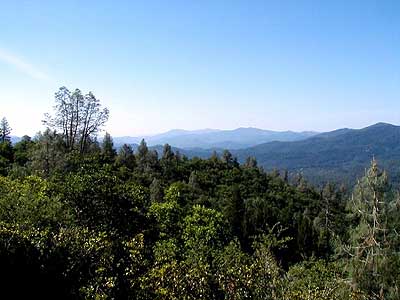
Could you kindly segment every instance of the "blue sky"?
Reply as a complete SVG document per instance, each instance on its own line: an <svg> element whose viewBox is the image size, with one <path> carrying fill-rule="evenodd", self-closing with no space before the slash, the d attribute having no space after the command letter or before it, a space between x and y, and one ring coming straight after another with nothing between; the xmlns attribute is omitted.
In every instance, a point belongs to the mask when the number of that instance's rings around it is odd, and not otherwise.
<svg viewBox="0 0 400 300"><path fill-rule="evenodd" d="M380 121L400 124L400 1L256 1L214 0L206 1L150 1L0 1L0 116L6 116L16 135L33 134L43 128L40 122L45 112L51 111L54 93L61 85L93 92L112 113L106 129L114 136L150 134L178 127L183 129L254 127L277 130L330 130L342 127L358 128Z"/></svg>

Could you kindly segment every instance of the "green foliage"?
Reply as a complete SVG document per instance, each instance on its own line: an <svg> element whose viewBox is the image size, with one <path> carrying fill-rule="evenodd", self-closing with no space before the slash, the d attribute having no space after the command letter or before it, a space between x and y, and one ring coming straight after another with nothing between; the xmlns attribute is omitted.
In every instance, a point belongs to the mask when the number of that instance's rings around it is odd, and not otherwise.
<svg viewBox="0 0 400 300"><path fill-rule="evenodd" d="M251 288L253 292L254 299L280 299L281 293L281 282L280 273L281 271L276 260L271 251L271 243L267 236L262 236L259 240L254 242L253 246L254 252L253 257L253 261L251 265Z"/></svg>
<svg viewBox="0 0 400 300"><path fill-rule="evenodd" d="M102 109L100 102L91 91L85 95L77 88L72 92L65 87L61 87L55 94L55 98L54 115L46 114L43 123L50 129L54 131L58 130L61 134L64 145L67 151L70 152L75 150L82 154L87 152L90 147L90 142L93 137L107 121L109 116L109 112L107 108Z"/></svg>
<svg viewBox="0 0 400 300"><path fill-rule="evenodd" d="M4 117L3 117L0 122L0 142L3 143L8 141L8 142L10 141L11 127L10 127L8 122L6 118Z"/></svg>
<svg viewBox="0 0 400 300"><path fill-rule="evenodd" d="M354 190L352 199L349 203L349 207L354 225L351 230L349 242L344 250L350 255L349 264L349 268L352 280L355 286L378 299L397 299L400 295L396 288L392 289L396 284L393 275L397 274L397 269L393 269L393 255L397 256L393 250L387 236L395 237L398 233L390 232L387 222L390 203L389 194L389 187L386 173L381 171L378 167L377 162L373 160L370 167L363 178L359 181Z"/></svg>
<svg viewBox="0 0 400 300"><path fill-rule="evenodd" d="M184 282L185 274L180 264L175 257L178 250L173 240L158 242L154 250L155 258L153 267L148 271L147 275L144 279L144 283L150 294L154 294L153 299L182 299L187 293L184 288Z"/></svg>
<svg viewBox="0 0 400 300"><path fill-rule="evenodd" d="M52 195L50 183L36 176L29 176L22 180L14 180L4 177L0 177L0 220L9 224L17 224L26 228L33 227L58 227L63 226L69 223L72 217L69 207L61 202L59 196Z"/></svg>
<svg viewBox="0 0 400 300"><path fill-rule="evenodd" d="M109 163L113 162L117 154L115 148L114 150L114 146L112 138L110 134L108 133L106 133L103 140L101 152L103 157L104 161Z"/></svg>
<svg viewBox="0 0 400 300"><path fill-rule="evenodd" d="M130 145L124 144L120 149L117 156L116 161L117 166L121 167L125 167L129 172L133 171L136 166L136 161L132 147Z"/></svg>
<svg viewBox="0 0 400 300"><path fill-rule="evenodd" d="M176 201L172 200L168 200L168 201L160 203L161 202L153 202L149 208L148 215L150 218L155 220L158 233L159 231L160 238L171 237L175 236L179 233L179 229L182 221L182 209Z"/></svg>
<svg viewBox="0 0 400 300"><path fill-rule="evenodd" d="M153 202L161 202L163 199L163 190L160 179L154 178L150 186L150 201Z"/></svg>
<svg viewBox="0 0 400 300"><path fill-rule="evenodd" d="M6 140L4 142L0 142L0 175L6 176L10 170L11 168L11 164L13 161L13 149L10 141Z"/></svg>
<svg viewBox="0 0 400 300"><path fill-rule="evenodd" d="M184 246L189 253L194 256L200 254L212 253L215 248L220 247L224 240L224 236L223 219L222 214L214 210L198 205L194 205L190 214L186 216L184 220L183 231Z"/></svg>
<svg viewBox="0 0 400 300"><path fill-rule="evenodd" d="M138 232L140 227L144 225L145 211L148 201L148 191L138 184L134 183L123 183L106 168L87 173L83 172L74 174L67 175L62 182L58 183L61 190L62 200L63 201L74 207L74 212L80 225L99 230L108 230L115 231L121 234L127 234L130 232Z"/></svg>
<svg viewBox="0 0 400 300"><path fill-rule="evenodd" d="M34 143L29 136L23 136L21 140L22 141L20 141L14 145L14 162L20 166L26 166L29 160L29 156L34 146Z"/></svg>
<svg viewBox="0 0 400 300"><path fill-rule="evenodd" d="M231 231L233 235L241 239L243 238L243 227L245 207L244 206L244 202L240 194L240 190L239 190L238 186L234 186L230 192L230 194L225 200L225 204L223 208L223 213L228 222Z"/></svg>
<svg viewBox="0 0 400 300"><path fill-rule="evenodd" d="M48 129L43 134L41 133L38 134L35 145L30 156L31 166L33 172L41 176L48 177L55 174L55 173L62 172L66 166L66 149L62 137L55 132Z"/></svg>
<svg viewBox="0 0 400 300"><path fill-rule="evenodd" d="M314 187L300 175L292 185L287 175L276 171L267 174L251 157L241 166L229 150L208 159L194 158L190 159L173 152L172 147L165 144L161 158L142 141L135 153L130 145L124 145L116 155L111 136L107 134L101 147L92 133L83 141L70 133L47 130L32 140L27 137L13 146L8 140L0 144L0 203L0 275L6 278L3 289L14 291L14 298L21 298L20 292L25 288L31 292L30 298L77 299L233 299L267 299L276 300L309 299L390 300L399 298L398 291L400 280L400 245L398 234L400 223L400 198L398 192L388 184L387 175L379 169L374 161L370 169L356 186L350 199L344 190L328 183L321 189ZM76 90L71 97L80 102L82 94ZM72 128L81 128L80 122L72 124ZM68 90L62 90L57 97L63 96Z"/></svg>
<svg viewBox="0 0 400 300"><path fill-rule="evenodd" d="M344 267L324 261L313 261L301 263L290 268L285 277L283 283L283 299L292 300L316 300L323 299L328 300L345 299L365 299L359 291L351 292L349 287L343 279L342 272L339 270Z"/></svg>
<svg viewBox="0 0 400 300"><path fill-rule="evenodd" d="M252 294L252 278L251 257L242 251L240 245L237 241L232 241L217 255L214 263L217 271L216 276L220 289L223 291L225 299L249 299Z"/></svg>
<svg viewBox="0 0 400 300"><path fill-rule="evenodd" d="M9 274L2 293L12 294L16 297L22 296L25 291L21 289L21 285L28 289L30 297L35 298L49 297L54 298L59 296L63 299L76 299L83 298L104 299L111 298L115 279L110 272L113 261L113 256L111 250L111 241L105 233L95 233L83 228L63 228L52 231L29 228L21 228L17 225L0 224L0 260L2 267L2 272Z"/></svg>

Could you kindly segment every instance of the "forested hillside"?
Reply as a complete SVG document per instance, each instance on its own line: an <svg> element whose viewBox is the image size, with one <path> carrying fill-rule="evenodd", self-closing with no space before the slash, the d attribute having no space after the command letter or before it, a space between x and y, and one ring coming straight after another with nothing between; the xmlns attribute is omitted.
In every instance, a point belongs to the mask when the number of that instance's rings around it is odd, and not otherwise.
<svg viewBox="0 0 400 300"><path fill-rule="evenodd" d="M400 180L398 167L400 159L400 127L383 123L379 123L359 130L351 129L344 129L320 134L305 140L290 142L272 142L233 152L242 162L249 156L256 157L260 165L268 169L288 170L292 174L302 173L306 178L316 184L325 183L329 181L352 183L356 183L356 178L363 174L372 158L376 158L384 168L390 172L392 182L398 184Z"/></svg>
<svg viewBox="0 0 400 300"><path fill-rule="evenodd" d="M380 123L361 129L341 129L316 135L308 138L297 136L300 141L277 141L265 143L252 147L241 149L228 149L236 157L240 163L244 163L248 157L254 157L260 166L270 171L275 169L281 172L288 171L290 179L294 178L301 173L311 184L322 186L328 182L334 182L339 185L343 183L350 186L357 182L357 178L363 175L371 160L375 157L383 168L389 171L391 184L400 185L400 174L398 168L398 164L400 160L400 127L391 124ZM215 151L218 155L222 155L224 148L218 148L208 149L199 147L190 149L175 147L175 144L171 144L174 150L186 155L190 158L196 157L209 158ZM150 148L161 153L163 145L155 145ZM178 135L180 139L185 140L185 135ZM135 150L139 144L131 144ZM199 140L205 135L198 135ZM123 146L116 143L117 147Z"/></svg>
<svg viewBox="0 0 400 300"><path fill-rule="evenodd" d="M312 299L399 299L400 267L399 221L400 207L398 192L389 185L388 174L378 166L379 161L372 160L369 168L351 189L329 183L321 188L312 187L300 174L291 185L285 172L265 172L252 157L241 164L228 150L207 159L190 158L175 152L166 144L160 154L148 148L144 140L135 151L127 144L116 151L111 137L107 132L100 143L96 138L107 120L109 113L92 93L87 94L62 88L56 94L55 112L46 115L46 130L33 138L25 136L15 144L10 143L11 128L4 117L0 125L0 269L2 280L2 292L16 299L28 294L31 299L50 297L54 299ZM379 145L380 140L397 142L397 133L384 137L379 134L380 126L374 126L374 134L367 142L353 135L355 145L371 145L366 155L387 153ZM314 151L331 151L357 160L357 154L345 152L340 141L349 132L339 136L326 147ZM294 152L281 143L267 147L281 151L294 159ZM298 142L298 149L306 149L307 143ZM269 163L266 157L261 163Z"/></svg>

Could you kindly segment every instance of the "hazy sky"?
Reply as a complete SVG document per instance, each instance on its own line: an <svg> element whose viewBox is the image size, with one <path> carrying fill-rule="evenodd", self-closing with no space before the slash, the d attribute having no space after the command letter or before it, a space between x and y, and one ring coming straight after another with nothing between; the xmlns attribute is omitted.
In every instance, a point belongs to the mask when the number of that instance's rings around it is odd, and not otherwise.
<svg viewBox="0 0 400 300"><path fill-rule="evenodd" d="M114 136L155 133L174 128L196 129L203 128L230 128L250 126L276 130L329 130L341 127L360 127L380 121L400 124L400 1L338 1L276 1L234 0L94 1L22 1L0 0L0 116L7 116L15 135L32 134L42 129L41 120L44 113L50 111L54 102L54 92L63 84L71 89L78 88L85 92L92 91L112 113L106 129Z"/></svg>

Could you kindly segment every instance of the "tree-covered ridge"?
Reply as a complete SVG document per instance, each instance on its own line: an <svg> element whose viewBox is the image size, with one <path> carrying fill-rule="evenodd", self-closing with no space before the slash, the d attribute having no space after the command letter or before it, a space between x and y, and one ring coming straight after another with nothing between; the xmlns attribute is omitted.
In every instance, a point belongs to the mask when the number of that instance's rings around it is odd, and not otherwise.
<svg viewBox="0 0 400 300"><path fill-rule="evenodd" d="M208 159L188 158L166 145L159 154L148 148L144 140L135 151L128 144L116 151L108 133L100 144L94 134L88 134L83 152L80 143L84 119L76 119L76 110L63 110L62 119L74 120L77 133L73 139L63 131L46 130L33 139L25 137L13 146L8 138L10 131L0 143L0 261L3 292L19 298L28 293L30 298L85 299L329 299L399 299L400 267L398 235L400 215L398 193L390 186L386 172L382 171L374 160L352 191L329 183L320 189L312 186L299 175L294 184L289 182L286 173L264 171L252 157L242 164L228 151ZM97 101L96 111L102 111Z"/></svg>
<svg viewBox="0 0 400 300"><path fill-rule="evenodd" d="M317 135L301 141L287 142L272 142L233 152L241 162L251 155L256 157L260 165L270 170L276 168L280 170L286 170L294 174L300 172L316 185L330 181L340 183L345 181L352 184L356 183L356 179L362 175L372 158L376 157L385 168L390 171L391 181L396 184L400 184L398 165L400 158L400 126L383 123L379 123L362 129L342 129Z"/></svg>
<svg viewBox="0 0 400 300"><path fill-rule="evenodd" d="M170 137L167 132L163 139L173 147L174 151L179 151L189 157L196 157L209 158L214 150L221 155L224 149L229 149L239 162L244 163L248 157L255 157L259 165L270 171L275 169L288 172L291 179L300 173L311 183L321 186L328 182L334 182L338 184L346 183L351 186L355 184L358 178L362 176L373 156L378 159L381 166L390 172L390 182L398 186L400 182L399 172L397 166L400 159L400 126L383 123L379 123L360 129L341 129L301 138L300 137L295 141L283 141L277 138L272 142L264 143L262 137L256 138L254 142L255 146L236 149L228 143L221 147L201 148L200 141L203 137L207 142L209 138L205 135L196 134L192 136L199 140L199 147L181 147L186 138L190 141L190 136L184 134ZM116 147L122 146L121 140L125 140L135 148L139 145L136 139L117 138ZM243 139L252 137L250 131L259 129L242 129ZM162 144L155 145L153 140L150 148L162 153ZM182 140L176 144L176 138Z"/></svg>

